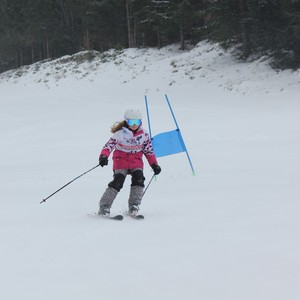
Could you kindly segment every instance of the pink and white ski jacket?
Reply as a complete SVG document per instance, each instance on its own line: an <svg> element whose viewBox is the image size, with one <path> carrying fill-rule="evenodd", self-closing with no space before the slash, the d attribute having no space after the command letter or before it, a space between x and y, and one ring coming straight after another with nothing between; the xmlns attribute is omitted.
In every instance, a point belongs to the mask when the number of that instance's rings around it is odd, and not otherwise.
<svg viewBox="0 0 300 300"><path fill-rule="evenodd" d="M109 157L113 150L113 170L122 169L134 169L138 168L143 169L143 162L142 157L144 153L148 162L150 166L153 164L157 164L157 160L155 155L153 149L149 134L141 127L139 128L137 132L133 132L124 126L123 128L114 133L112 137L109 140L104 146L100 154Z"/></svg>

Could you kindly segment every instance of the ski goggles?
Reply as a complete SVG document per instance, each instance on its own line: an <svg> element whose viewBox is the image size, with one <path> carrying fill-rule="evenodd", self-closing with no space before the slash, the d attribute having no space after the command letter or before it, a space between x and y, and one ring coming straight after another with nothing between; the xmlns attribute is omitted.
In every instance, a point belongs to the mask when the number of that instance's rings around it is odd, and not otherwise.
<svg viewBox="0 0 300 300"><path fill-rule="evenodd" d="M137 126L141 125L141 119L127 119L126 121L129 127L130 126L137 125Z"/></svg>

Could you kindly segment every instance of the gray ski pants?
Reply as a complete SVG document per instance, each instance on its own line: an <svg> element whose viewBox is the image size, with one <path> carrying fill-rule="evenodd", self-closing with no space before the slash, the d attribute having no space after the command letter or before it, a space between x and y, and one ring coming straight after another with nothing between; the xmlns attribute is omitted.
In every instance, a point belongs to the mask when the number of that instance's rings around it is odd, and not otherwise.
<svg viewBox="0 0 300 300"><path fill-rule="evenodd" d="M145 177L143 175L143 169L134 169L132 170L122 169L119 170L115 170L113 175L114 179L109 183L107 188L101 198L99 204L100 208L102 207L106 207L110 208L112 205L118 193L122 188L125 181L127 175L130 174L131 176L131 185L129 197L128 201L128 205L140 205L141 203L143 194Z"/></svg>

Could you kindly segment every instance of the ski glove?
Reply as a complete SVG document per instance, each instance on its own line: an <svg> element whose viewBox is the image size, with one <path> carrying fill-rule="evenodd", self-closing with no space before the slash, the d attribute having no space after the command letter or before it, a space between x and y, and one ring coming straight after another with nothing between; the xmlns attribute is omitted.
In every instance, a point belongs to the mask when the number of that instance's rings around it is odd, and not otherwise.
<svg viewBox="0 0 300 300"><path fill-rule="evenodd" d="M101 155L99 158L99 165L102 167L106 165L108 165L108 159L105 155Z"/></svg>
<svg viewBox="0 0 300 300"><path fill-rule="evenodd" d="M152 164L151 167L153 170L155 175L158 175L161 171L161 167L157 164Z"/></svg>

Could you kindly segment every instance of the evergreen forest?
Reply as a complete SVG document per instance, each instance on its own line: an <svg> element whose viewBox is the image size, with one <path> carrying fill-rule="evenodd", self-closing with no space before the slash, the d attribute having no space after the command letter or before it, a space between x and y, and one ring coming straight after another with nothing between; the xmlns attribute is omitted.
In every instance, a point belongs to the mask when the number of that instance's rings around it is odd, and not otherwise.
<svg viewBox="0 0 300 300"><path fill-rule="evenodd" d="M188 45L195 44L202 40L208 40L221 43L225 47L235 45L239 51L239 59L248 59L265 55L273 57L273 67L285 69L289 68L296 69L300 67L300 0L0 0L0 72L47 59L51 59L85 50L91 50L104 51L112 48L119 49L138 47L162 47L176 42L183 51Z"/></svg>

